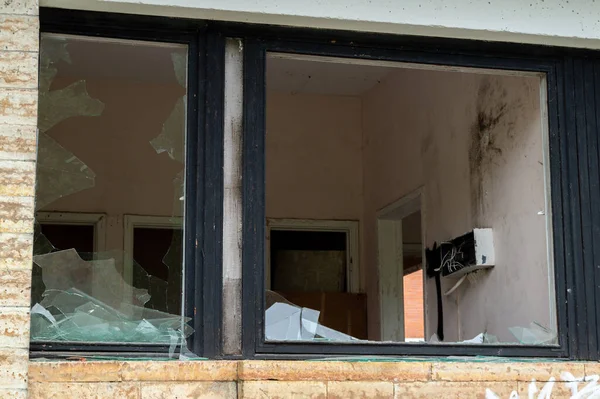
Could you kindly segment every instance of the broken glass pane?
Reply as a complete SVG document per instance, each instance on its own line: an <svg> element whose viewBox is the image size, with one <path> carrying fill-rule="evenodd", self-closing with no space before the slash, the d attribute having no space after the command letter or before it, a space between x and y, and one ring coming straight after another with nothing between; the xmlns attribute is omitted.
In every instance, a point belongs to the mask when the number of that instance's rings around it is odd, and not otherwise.
<svg viewBox="0 0 600 399"><path fill-rule="evenodd" d="M71 249L33 257L34 262L41 267L43 280L46 288L41 302L34 305L37 310L46 310L34 313L31 334L33 340L56 340L102 342L146 342L170 344L174 333L178 337L187 338L193 331L185 324L189 320L177 314L170 314L145 307L152 297L147 290L133 287L126 283L116 267L123 257L116 253L94 254L98 260L84 261L75 250ZM157 285L150 284L156 290ZM151 281L153 276L147 276ZM47 312L53 317L49 318Z"/></svg>
<svg viewBox="0 0 600 399"><path fill-rule="evenodd" d="M100 116L104 109L104 105L101 101L91 98L87 92L85 80L78 80L63 87L52 90L51 86L57 78L59 67L64 64L71 64L71 58L67 48L68 43L65 38L54 36L43 36L41 40L39 100L38 119L39 136L38 141L38 148L36 209L40 209L53 202L57 199L94 186L95 173L83 162L46 133L63 120L77 116Z"/></svg>
<svg viewBox="0 0 600 399"><path fill-rule="evenodd" d="M61 216L55 226L35 224L31 336L34 341L129 342L168 345L170 354L194 332L182 314L183 236L185 157L187 46L44 34L41 39L39 113L39 142L36 199L36 210ZM180 222L158 258L142 257L141 264L125 251L124 241L133 241L134 237L123 236L135 232L124 228L125 214L176 220ZM151 237L135 243L137 253L151 253L154 247ZM101 214L107 216L91 221L82 215ZM155 138L161 150L148 146ZM152 266L147 259L160 263L162 268ZM158 156L165 151L169 156Z"/></svg>
<svg viewBox="0 0 600 399"><path fill-rule="evenodd" d="M63 88L51 90L52 84L56 77L61 62L71 64L71 58L67 49L67 43L65 39L54 36L43 36L41 41L40 72L39 104L38 115L38 127L41 132L45 132L61 121L74 116L97 116L101 114L105 105L99 100L91 98L87 92L85 80L79 80Z"/></svg>

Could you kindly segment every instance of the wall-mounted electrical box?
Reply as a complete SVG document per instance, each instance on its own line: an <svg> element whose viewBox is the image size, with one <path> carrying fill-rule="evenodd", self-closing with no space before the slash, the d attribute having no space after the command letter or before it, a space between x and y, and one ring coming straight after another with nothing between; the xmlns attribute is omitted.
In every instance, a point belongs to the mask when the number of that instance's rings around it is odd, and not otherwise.
<svg viewBox="0 0 600 399"><path fill-rule="evenodd" d="M493 267L495 264L495 258L493 236L493 232L491 228L482 228L480 229L474 229L468 233L443 243L431 250L428 250L428 262L432 262L433 269L441 269L442 276L459 276L479 269Z"/></svg>

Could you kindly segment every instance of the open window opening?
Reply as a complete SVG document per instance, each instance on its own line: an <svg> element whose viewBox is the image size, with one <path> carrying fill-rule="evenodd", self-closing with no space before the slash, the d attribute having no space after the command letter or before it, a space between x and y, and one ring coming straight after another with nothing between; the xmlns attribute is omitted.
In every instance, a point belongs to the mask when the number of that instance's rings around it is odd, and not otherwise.
<svg viewBox="0 0 600 399"><path fill-rule="evenodd" d="M52 343L115 344L130 343L158 345L172 350L193 333L182 312L184 179L185 159L187 71L187 45L43 34L41 39L38 160L37 164L36 217L31 332L31 342L41 344ZM131 215L149 215L149 220L132 219ZM157 225L154 218L171 223Z"/></svg>
<svg viewBox="0 0 600 399"><path fill-rule="evenodd" d="M270 241L265 268L267 283L265 333L267 341L391 342L481 345L557 345L557 329L550 205L546 97L546 80L544 74L345 59L267 52L266 97L266 222ZM269 227L269 219L350 220L358 221L360 267L356 291L349 291L366 302L365 334L330 326L323 301L308 301L287 291L291 283L323 289L323 254L293 259L292 251L341 253L333 237L316 233L294 234ZM333 282L341 283L343 268L332 259L328 260ZM356 307L347 300L336 312L349 314Z"/></svg>

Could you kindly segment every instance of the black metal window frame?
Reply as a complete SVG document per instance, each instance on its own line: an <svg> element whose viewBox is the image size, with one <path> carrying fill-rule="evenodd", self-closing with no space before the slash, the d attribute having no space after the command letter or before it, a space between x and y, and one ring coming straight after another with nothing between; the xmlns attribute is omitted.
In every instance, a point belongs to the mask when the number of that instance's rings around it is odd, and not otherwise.
<svg viewBox="0 0 600 399"><path fill-rule="evenodd" d="M195 333L186 344L195 354L210 358L222 358L222 304L223 142L225 37L241 38L244 43L244 99L242 171L243 219L242 290L242 358L294 359L352 355L424 356L496 356L595 359L600 358L597 327L600 317L600 267L600 147L598 139L600 92L600 57L597 52L564 48L462 40L267 26L40 8L41 32L124 39L188 44L189 49L186 172L185 255L185 315L191 317ZM547 86L554 261L559 345L550 347L524 346L381 344L272 343L264 341L265 180L265 60L268 51L324 56L545 73ZM137 356L164 356L168 348L149 345L31 343L32 356L97 354L101 353Z"/></svg>
<svg viewBox="0 0 600 399"><path fill-rule="evenodd" d="M40 8L40 27L41 35L48 33L104 38L183 44L188 46L187 114L185 187L184 256L185 279L184 286L184 316L191 318L191 325L195 330L186 343L188 349L198 356L215 357L221 352L221 308L222 254L221 250L223 210L223 146L224 56L225 40L221 35L209 29L205 21L199 21L165 18ZM116 343L86 343L30 342L31 357L55 356L60 357L111 354L136 357L165 357L170 349L167 345Z"/></svg>
<svg viewBox="0 0 600 399"><path fill-rule="evenodd" d="M587 58L596 56L595 52L552 47L433 38L422 38L341 32L329 32L307 29L271 29L246 36L244 52L243 213L243 353L245 358L314 358L361 355L416 356L492 356L584 359L598 359L597 321L600 317L600 311L596 303L600 293L600 268L596 267L600 260L600 200L599 151L596 115L596 93L600 93L600 63L593 63ZM542 73L546 75L552 218L556 306L558 326L558 346L446 344L442 345L373 343L269 342L265 340L264 312L265 308L265 184L266 56L268 52L475 68Z"/></svg>

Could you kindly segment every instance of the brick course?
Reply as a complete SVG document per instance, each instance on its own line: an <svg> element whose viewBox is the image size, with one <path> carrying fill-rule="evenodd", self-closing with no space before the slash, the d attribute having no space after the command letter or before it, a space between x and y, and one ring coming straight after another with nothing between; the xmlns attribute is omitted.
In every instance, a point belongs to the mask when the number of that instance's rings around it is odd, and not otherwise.
<svg viewBox="0 0 600 399"><path fill-rule="evenodd" d="M315 399L354 398L484 398L488 388L501 398L508 398L513 390L527 398L530 383L535 379L538 389L553 378L559 381L565 371L577 378L596 375L600 370L598 363L568 362L472 362L466 361L434 362L420 361L374 362L310 361L147 361L31 362L29 376L30 399L58 398L67 391L71 397L84 398L112 397L132 399L183 398L306 398ZM571 390L565 381L555 383L551 398L570 398ZM580 391L586 383L580 383Z"/></svg>
<svg viewBox="0 0 600 399"><path fill-rule="evenodd" d="M35 187L35 170L38 82L38 59L39 9L37 0L4 0L0 6L0 398L26 398L28 382L29 315L31 278L31 265L34 191Z"/></svg>

